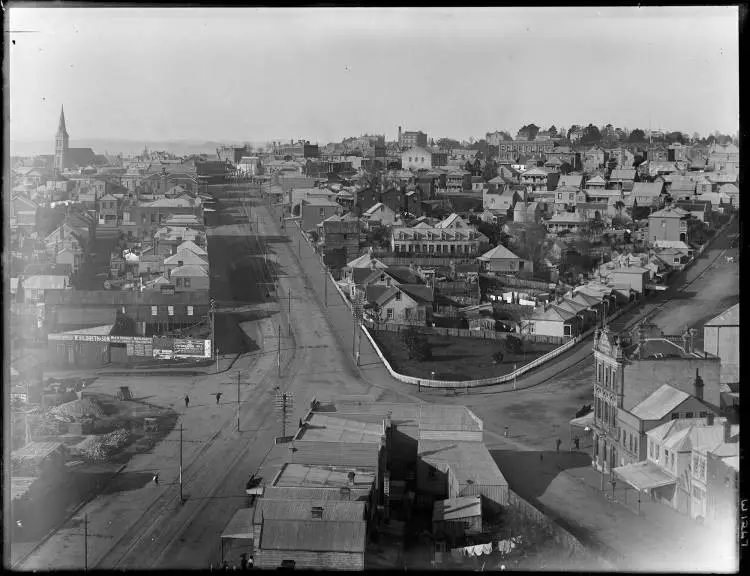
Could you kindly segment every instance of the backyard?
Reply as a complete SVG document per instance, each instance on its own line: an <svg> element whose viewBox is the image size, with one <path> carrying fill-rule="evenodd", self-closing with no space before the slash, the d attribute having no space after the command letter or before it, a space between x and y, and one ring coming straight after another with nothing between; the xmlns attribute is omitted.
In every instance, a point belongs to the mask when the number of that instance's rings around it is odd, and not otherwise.
<svg viewBox="0 0 750 576"><path fill-rule="evenodd" d="M506 349L500 340L485 340L478 338L468 338L433 335L425 336L433 358L420 361L409 357L409 350L404 341L402 333L383 331L372 331L373 336L394 370L402 374L419 378L463 381L488 378L507 374L556 348L555 344L523 342L523 352L514 353ZM495 354L502 350L503 358L498 364L495 360Z"/></svg>

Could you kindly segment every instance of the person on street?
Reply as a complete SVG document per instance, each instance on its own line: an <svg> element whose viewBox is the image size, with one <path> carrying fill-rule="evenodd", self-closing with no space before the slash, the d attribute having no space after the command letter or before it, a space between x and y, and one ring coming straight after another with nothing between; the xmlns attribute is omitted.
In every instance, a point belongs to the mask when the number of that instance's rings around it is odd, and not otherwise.
<svg viewBox="0 0 750 576"><path fill-rule="evenodd" d="M186 408L188 408L190 400L188 395L186 394L184 399Z"/></svg>
<svg viewBox="0 0 750 576"><path fill-rule="evenodd" d="M544 461L543 460L543 452L540 451L540 462Z"/></svg>
<svg viewBox="0 0 750 576"><path fill-rule="evenodd" d="M240 566L241 570L246 570L248 566L247 556L245 553L241 554L241 559Z"/></svg>
<svg viewBox="0 0 750 576"><path fill-rule="evenodd" d="M158 486L159 482L159 473L157 472L155 472L153 476L153 480L154 484Z"/></svg>
<svg viewBox="0 0 750 576"><path fill-rule="evenodd" d="M579 450L580 444L579 438L577 436L574 440L574 446L576 450Z"/></svg>
<svg viewBox="0 0 750 576"><path fill-rule="evenodd" d="M251 555L250 554L248 561L248 568L251 569L254 567L254 557Z"/></svg>
<svg viewBox="0 0 750 576"><path fill-rule="evenodd" d="M299 420L299 428L301 429L303 427L303 423L301 417Z"/></svg>
<svg viewBox="0 0 750 576"><path fill-rule="evenodd" d="M219 392L217 393L216 394L216 404L218 405L220 403L220 399L223 393Z"/></svg>
<svg viewBox="0 0 750 576"><path fill-rule="evenodd" d="M505 426L504 433L504 437L506 437L506 439L509 435L509 427L507 426Z"/></svg>
<svg viewBox="0 0 750 576"><path fill-rule="evenodd" d="M558 454L559 452L559 451L561 443L561 439L559 438L557 438L556 443L556 450Z"/></svg>

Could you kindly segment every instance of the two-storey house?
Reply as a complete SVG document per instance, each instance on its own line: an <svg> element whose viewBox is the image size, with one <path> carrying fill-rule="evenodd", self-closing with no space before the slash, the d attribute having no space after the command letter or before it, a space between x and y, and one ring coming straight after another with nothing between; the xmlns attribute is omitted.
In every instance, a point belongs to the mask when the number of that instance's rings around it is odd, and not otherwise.
<svg viewBox="0 0 750 576"><path fill-rule="evenodd" d="M648 243L653 244L659 241L678 241L686 243L689 241L688 236L688 221L691 217L689 212L675 207L669 207L649 214L648 235L647 239Z"/></svg>

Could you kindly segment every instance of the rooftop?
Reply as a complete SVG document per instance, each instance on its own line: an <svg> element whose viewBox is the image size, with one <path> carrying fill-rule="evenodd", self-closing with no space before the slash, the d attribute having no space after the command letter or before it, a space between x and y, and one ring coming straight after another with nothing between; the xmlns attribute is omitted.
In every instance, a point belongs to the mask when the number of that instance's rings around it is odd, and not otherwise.
<svg viewBox="0 0 750 576"><path fill-rule="evenodd" d="M293 463L288 463L283 466L271 486L279 487L320 488L337 489L349 486L353 489L369 489L375 481L375 475L374 470L368 471L360 470L356 472L353 485L349 484L348 475L351 469L344 467L339 467Z"/></svg>
<svg viewBox="0 0 750 576"><path fill-rule="evenodd" d="M690 397L690 395L667 384L664 384L631 410L632 414L642 420L659 420L678 406L685 400Z"/></svg>
<svg viewBox="0 0 750 576"><path fill-rule="evenodd" d="M262 525L259 543L260 550L286 550L318 552L364 552L366 544L366 522L362 521L352 522L317 520L297 521L293 520L265 520Z"/></svg>
<svg viewBox="0 0 750 576"><path fill-rule="evenodd" d="M310 499L290 500L270 499L264 497L259 500L256 506L255 521L266 520L310 520L312 507L322 508L322 520L326 521L354 522L364 520L366 503L361 501L335 501L320 499Z"/></svg>
<svg viewBox="0 0 750 576"><path fill-rule="evenodd" d="M349 443L376 443L379 447L383 431L383 425L356 421L321 413L312 413L307 419L304 426L296 440Z"/></svg>
<svg viewBox="0 0 750 576"><path fill-rule="evenodd" d="M712 326L739 326L740 317L739 314L739 302L723 312L706 323L703 327Z"/></svg>
<svg viewBox="0 0 750 576"><path fill-rule="evenodd" d="M489 486L507 486L507 482L484 444L480 442L448 441L441 440L418 440L418 457L427 463L443 471L449 467L455 475L459 485L473 484Z"/></svg>

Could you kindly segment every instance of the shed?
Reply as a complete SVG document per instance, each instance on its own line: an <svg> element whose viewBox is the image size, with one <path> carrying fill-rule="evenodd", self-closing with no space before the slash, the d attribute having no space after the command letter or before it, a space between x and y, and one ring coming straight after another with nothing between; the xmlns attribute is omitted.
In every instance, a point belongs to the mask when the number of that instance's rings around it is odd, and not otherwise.
<svg viewBox="0 0 750 576"><path fill-rule="evenodd" d="M419 492L439 498L456 498L462 496L484 495L483 504L490 507L506 506L508 502L508 484L485 445L480 442L467 442L444 440L420 440L418 444L417 483Z"/></svg>
<svg viewBox="0 0 750 576"><path fill-rule="evenodd" d="M438 536L442 534L450 538L459 538L468 533L481 533L482 527L481 495L435 501L433 508L432 522L433 526L433 535Z"/></svg>
<svg viewBox="0 0 750 576"><path fill-rule="evenodd" d="M228 560L230 564L234 563L239 566L240 560L241 553L253 554L254 550L254 530L253 519L255 511L254 507L250 508L242 508L237 510L225 528L221 535L221 561Z"/></svg>
<svg viewBox="0 0 750 576"><path fill-rule="evenodd" d="M366 521L330 521L319 519L310 520L263 520L258 541L258 550L255 556L255 567L263 569L271 569L294 563L295 567L305 569L348 570L364 571L364 559L367 536Z"/></svg>

